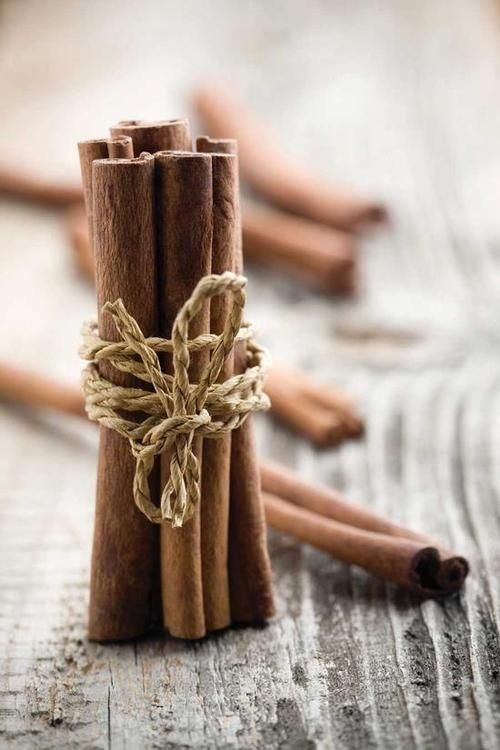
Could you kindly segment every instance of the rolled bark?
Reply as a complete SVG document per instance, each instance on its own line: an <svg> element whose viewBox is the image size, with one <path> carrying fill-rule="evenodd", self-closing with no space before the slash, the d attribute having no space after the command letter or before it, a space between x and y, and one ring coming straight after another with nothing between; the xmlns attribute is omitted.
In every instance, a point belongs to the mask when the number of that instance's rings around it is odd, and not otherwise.
<svg viewBox="0 0 500 750"><path fill-rule="evenodd" d="M245 259L253 261L261 265L284 271L297 279L317 288L322 292L336 294L351 294L356 288L356 266L354 250L354 242L351 235L320 224L273 209L264 209L245 204L243 211L243 250Z"/></svg>
<svg viewBox="0 0 500 750"><path fill-rule="evenodd" d="M108 154L110 158L134 158L134 152L132 138L129 136L123 135L125 136L118 136L110 138L107 143L108 147Z"/></svg>
<svg viewBox="0 0 500 750"><path fill-rule="evenodd" d="M231 434L219 439L204 441L203 454L201 524L201 540L204 606L206 627L207 631L228 627L231 621L228 567L229 503L231 447ZM213 215L212 273L220 274L234 268L234 256L238 230L238 194L239 188L236 155L212 153ZM230 312L230 298L225 295L211 300L210 321L210 331L217 334L222 332ZM219 383L234 375L233 357L229 357L219 375Z"/></svg>
<svg viewBox="0 0 500 750"><path fill-rule="evenodd" d="M90 242L87 219L85 210L82 205L74 205L67 209L66 219L67 227L77 269L83 277L94 282L95 278L95 262Z"/></svg>
<svg viewBox="0 0 500 750"><path fill-rule="evenodd" d="M42 408L48 408L60 412L83 417L86 416L85 408L81 393L78 389L18 366L5 362L0 362L0 398L29 407Z"/></svg>
<svg viewBox="0 0 500 750"><path fill-rule="evenodd" d="M66 184L41 180L36 176L16 168L0 165L0 196L27 201L37 205L43 205L56 208L71 205L81 200L81 188L77 185Z"/></svg>
<svg viewBox="0 0 500 750"><path fill-rule="evenodd" d="M100 436L95 521L92 561L89 622L89 638L101 641L129 639L145 633L150 625L154 559L159 541L158 527L147 520L135 505L132 492L135 462L127 442L117 432L101 427ZM118 338L111 316L102 314L101 309L105 302L121 298L130 314L135 318L146 336L157 334L157 301L155 279L154 168L154 157L144 155L136 160L98 160L93 163L93 190L94 236L99 332L104 339L112 341ZM100 370L102 375L118 385L128 387L138 386L138 381L130 375L115 370L107 363L102 363ZM153 496L157 495L155 471L151 478Z"/></svg>
<svg viewBox="0 0 500 750"><path fill-rule="evenodd" d="M154 154L159 151L170 151L174 150L187 151L192 151L192 143L188 121L185 118L152 122L137 120L122 121L109 129L113 138L120 136L130 136L133 142L134 152L136 156L145 151Z"/></svg>
<svg viewBox="0 0 500 750"><path fill-rule="evenodd" d="M160 274L159 290L160 310L160 335L168 338L171 334L173 322L180 308L191 294L198 281L211 272L212 232L212 163L209 155L190 153L160 153L155 154L156 170L158 224L157 249ZM190 639L202 638L207 632L204 611L202 568L200 506L192 517L182 528L172 528L167 524L161 525L161 569L164 624L173 636ZM210 306L207 302L190 326L190 337L209 331L210 321ZM190 381L196 383L208 360L208 352L201 352L192 356L189 372ZM170 476L171 451L161 455L161 482L163 487ZM192 448L201 462L202 456L202 441L196 438ZM165 366L171 370L171 362L165 360ZM201 507L205 504L202 496Z"/></svg>
<svg viewBox="0 0 500 750"><path fill-rule="evenodd" d="M267 374L264 388L271 400L273 414L279 418L282 422L313 442L318 447L324 448L333 446L345 439L359 437L363 431L363 424L356 412L353 403L345 393L339 389L317 383L300 371L274 364Z"/></svg>
<svg viewBox="0 0 500 750"><path fill-rule="evenodd" d="M90 249L93 254L93 228L94 224L93 215L93 178L92 165L95 160L106 159L109 155L107 139L96 139L79 142L78 147L84 204L87 219Z"/></svg>
<svg viewBox="0 0 500 750"><path fill-rule="evenodd" d="M344 562L360 566L370 573L427 596L438 596L452 593L460 589L467 574L467 562L462 558L455 558L451 561L441 559L438 549L416 540L376 533L344 524L292 504L281 498L265 492L264 499L267 522L273 527L310 544Z"/></svg>
<svg viewBox="0 0 500 750"><path fill-rule="evenodd" d="M240 428L232 433L231 444L230 524L229 541L229 569L232 622L247 622L264 621L275 614L271 579L272 573L268 554L266 528L261 496L259 470L252 423L250 417ZM201 135L197 140L197 148L213 153L238 154L238 143L232 138L216 139ZM241 213L239 203L235 206L237 221L237 231L234 269L236 273L243 273L243 259L241 235ZM247 355L245 342L240 342L235 345L234 369L236 373L245 371Z"/></svg>
<svg viewBox="0 0 500 750"><path fill-rule="evenodd" d="M281 208L340 229L351 231L361 228L366 224L383 221L387 212L381 203L365 199L333 186L284 153L276 141L261 123L223 88L210 84L196 91L193 98L195 107L211 136L222 139L232 136L238 141L241 175L255 190Z"/></svg>

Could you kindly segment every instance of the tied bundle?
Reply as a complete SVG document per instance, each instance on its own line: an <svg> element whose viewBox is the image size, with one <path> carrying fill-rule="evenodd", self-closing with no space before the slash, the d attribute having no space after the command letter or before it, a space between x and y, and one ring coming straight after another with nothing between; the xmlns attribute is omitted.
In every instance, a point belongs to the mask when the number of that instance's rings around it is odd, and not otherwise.
<svg viewBox="0 0 500 750"><path fill-rule="evenodd" d="M122 342L103 341L98 334L97 323L86 324L83 329L84 343L80 350L82 358L91 362L84 370L83 387L88 417L128 439L136 464L133 492L136 505L151 522L158 523L169 521L173 527L180 527L191 518L200 501L200 461L192 449L194 436L216 439L240 427L251 413L268 409L270 404L262 388L268 365L268 354L251 339L252 329L247 323L242 326L246 280L243 276L227 272L203 277L174 320L171 339L146 338L135 320L127 311L121 299L104 305L103 312L111 315ZM231 294L232 305L221 334L204 334L189 340L189 325L207 300L227 293ZM170 476L163 489L159 508L152 502L148 480L156 457L172 445ZM216 382L237 341L246 341L249 358L245 372ZM117 386L99 373L99 364L107 360L113 367L153 386L153 392L137 388ZM210 358L196 385L190 383L188 374L191 352L210 351ZM172 353L173 375L162 372L158 353ZM145 414L140 424L123 416L124 412Z"/></svg>

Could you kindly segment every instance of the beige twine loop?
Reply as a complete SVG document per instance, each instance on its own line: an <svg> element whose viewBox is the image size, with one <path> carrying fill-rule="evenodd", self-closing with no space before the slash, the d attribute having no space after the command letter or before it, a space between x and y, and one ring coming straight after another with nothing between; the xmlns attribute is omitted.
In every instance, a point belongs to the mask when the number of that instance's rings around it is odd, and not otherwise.
<svg viewBox="0 0 500 750"><path fill-rule="evenodd" d="M269 409L269 400L263 391L263 381L268 365L268 354L252 340L252 328L246 324L242 326L246 278L227 271L221 275L210 275L203 278L178 313L173 326L171 340L155 337L145 338L134 318L128 314L121 299L103 306L103 312L111 314L122 342L110 342L100 339L95 321L84 325L81 357L91 362L83 371L83 389L89 418L127 438L136 461L133 492L136 505L150 521L157 523L168 521L174 526L182 526L193 514L200 500L200 466L192 447L195 436L216 439L241 426L250 413ZM231 294L232 304L223 332L219 335L205 334L192 340L188 338L189 326L207 300L226 293ZM152 470L155 457L171 447L170 477L162 491L160 508L151 501L148 478ZM216 381L237 340L246 340L248 359L246 372L231 377L220 384ZM115 368L152 385L154 390L116 386L99 374L99 362L107 361ZM191 352L210 350L210 359L197 384L189 383L188 372ZM162 372L157 354L170 351L173 355L173 376ZM123 418L123 412L138 412L147 415L140 423Z"/></svg>

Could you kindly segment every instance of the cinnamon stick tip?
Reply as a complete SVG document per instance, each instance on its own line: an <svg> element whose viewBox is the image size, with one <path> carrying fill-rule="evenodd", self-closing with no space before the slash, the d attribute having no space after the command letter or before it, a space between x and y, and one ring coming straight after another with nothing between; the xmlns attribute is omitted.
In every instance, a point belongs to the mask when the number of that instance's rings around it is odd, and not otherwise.
<svg viewBox="0 0 500 750"><path fill-rule="evenodd" d="M466 558L455 556L442 560L436 547L426 547L419 551L412 562L412 568L410 576L418 591L425 595L434 597L447 595L458 591L462 587L469 572L469 566Z"/></svg>

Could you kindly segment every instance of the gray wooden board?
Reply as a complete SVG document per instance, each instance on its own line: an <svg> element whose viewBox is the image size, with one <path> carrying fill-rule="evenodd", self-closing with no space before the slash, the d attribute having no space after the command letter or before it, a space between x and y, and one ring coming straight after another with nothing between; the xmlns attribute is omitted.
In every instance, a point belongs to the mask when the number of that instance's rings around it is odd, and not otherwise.
<svg viewBox="0 0 500 750"><path fill-rule="evenodd" d="M358 299L340 305L266 272L251 272L251 313L276 356L305 368L324 381L342 382L358 397L368 428L365 440L320 454L267 418L259 421L260 450L409 524L440 536L472 560L472 574L461 597L419 605L412 597L278 534L270 534L279 616L265 629L236 629L193 645L158 637L123 646L99 646L85 641L85 625L96 452L95 430L69 419L1 407L0 458L0 746L19 748L236 748L497 748L500 743L500 527L498 450L500 446L499 268L500 188L500 8L490 0L409 0L255 3L187 1L180 4L6 0L0 4L0 155L56 176L77 176L75 141L101 135L109 123L127 116L161 117L185 113L184 90L203 73L232 76L244 96L281 131L288 145L335 178L381 194L393 209L393 227L362 244L363 287ZM1 356L77 382L79 323L93 312L93 294L73 270L59 215L4 202L0 204L0 296L2 300Z"/></svg>

